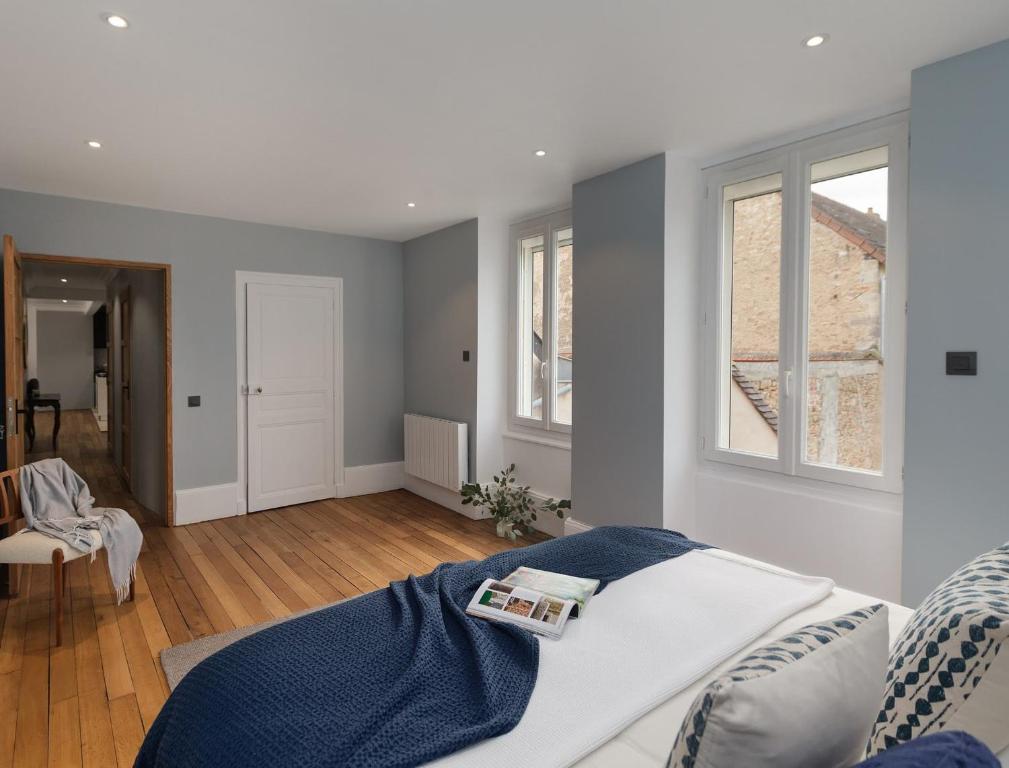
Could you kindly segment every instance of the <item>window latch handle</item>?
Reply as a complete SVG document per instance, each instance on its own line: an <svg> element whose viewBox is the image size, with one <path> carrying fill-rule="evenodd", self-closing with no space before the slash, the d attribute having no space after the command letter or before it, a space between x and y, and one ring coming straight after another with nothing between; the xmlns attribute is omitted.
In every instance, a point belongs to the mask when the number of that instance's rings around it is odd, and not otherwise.
<svg viewBox="0 0 1009 768"><path fill-rule="evenodd" d="M784 391L785 397L790 398L792 397L792 385L793 371L789 369L785 371L784 380Z"/></svg>

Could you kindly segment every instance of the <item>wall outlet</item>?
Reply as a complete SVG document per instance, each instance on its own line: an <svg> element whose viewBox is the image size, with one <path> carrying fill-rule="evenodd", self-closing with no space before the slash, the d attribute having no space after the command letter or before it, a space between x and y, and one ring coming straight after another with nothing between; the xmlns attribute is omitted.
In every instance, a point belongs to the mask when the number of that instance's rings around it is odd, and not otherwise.
<svg viewBox="0 0 1009 768"><path fill-rule="evenodd" d="M188 407L199 407L201 404L201 396L197 395L189 395L188 398Z"/></svg>

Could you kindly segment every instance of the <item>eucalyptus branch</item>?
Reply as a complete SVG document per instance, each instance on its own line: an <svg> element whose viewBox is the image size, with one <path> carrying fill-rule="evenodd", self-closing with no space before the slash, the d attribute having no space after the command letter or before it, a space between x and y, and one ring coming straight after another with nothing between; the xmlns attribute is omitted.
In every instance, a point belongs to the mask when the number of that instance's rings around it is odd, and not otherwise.
<svg viewBox="0 0 1009 768"><path fill-rule="evenodd" d="M537 522L537 513L552 513L562 520L571 509L571 502L567 499L556 500L552 498L547 499L538 504L532 494L529 486L520 486L515 479L515 463L493 477L493 482L485 485L474 483L467 483L461 488L462 503L486 510L499 523L511 524L508 535L512 540L530 531L532 522Z"/></svg>

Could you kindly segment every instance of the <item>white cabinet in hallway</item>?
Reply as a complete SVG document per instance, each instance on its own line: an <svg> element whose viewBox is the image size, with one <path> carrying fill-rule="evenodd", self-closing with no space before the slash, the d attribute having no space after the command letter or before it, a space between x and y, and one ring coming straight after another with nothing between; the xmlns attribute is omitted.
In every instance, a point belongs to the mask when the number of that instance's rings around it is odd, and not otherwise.
<svg viewBox="0 0 1009 768"><path fill-rule="evenodd" d="M108 429L108 379L107 375L101 374L96 374L94 378L95 384L95 402L92 412L96 420L99 431L105 433Z"/></svg>

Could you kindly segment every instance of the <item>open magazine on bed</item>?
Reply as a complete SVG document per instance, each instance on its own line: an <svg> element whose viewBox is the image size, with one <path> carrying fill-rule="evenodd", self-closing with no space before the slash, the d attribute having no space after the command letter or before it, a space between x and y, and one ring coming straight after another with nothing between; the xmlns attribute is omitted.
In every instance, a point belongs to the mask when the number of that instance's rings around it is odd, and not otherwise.
<svg viewBox="0 0 1009 768"><path fill-rule="evenodd" d="M555 639L559 638L568 619L580 615L599 586L599 580L580 578L521 566L503 580L486 579L475 593L466 610L469 615L516 625Z"/></svg>

